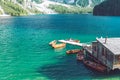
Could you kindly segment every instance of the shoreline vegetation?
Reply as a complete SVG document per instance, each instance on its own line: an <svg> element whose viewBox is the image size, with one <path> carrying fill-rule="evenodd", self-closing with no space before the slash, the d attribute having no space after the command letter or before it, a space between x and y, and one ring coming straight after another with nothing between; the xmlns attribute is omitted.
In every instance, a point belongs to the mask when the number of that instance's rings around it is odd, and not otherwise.
<svg viewBox="0 0 120 80"><path fill-rule="evenodd" d="M82 14L91 13L93 12L93 8L89 7L82 7L73 5L69 5L56 2L49 1L45 1L42 3L38 4L36 3L32 4L32 6L30 5L29 7L25 7L17 2L15 3L8 1L2 1L0 0L0 16L23 16L32 15L47 14Z"/></svg>
<svg viewBox="0 0 120 80"><path fill-rule="evenodd" d="M51 9L58 13L63 14L81 14L86 13L84 14L88 13L92 13L93 9L94 8L87 7L89 8L82 8L75 6L68 7L60 5L56 5L50 4L49 7Z"/></svg>
<svg viewBox="0 0 120 80"><path fill-rule="evenodd" d="M86 14L93 13L93 8L86 8L72 7L71 9L60 5L50 5L49 8L53 9L56 13L53 14ZM1 10L0 12L0 16L26 16L33 15L46 14L50 14L48 13L42 13L41 11L41 13L38 11L34 11L37 13L33 14L28 14L30 13L23 14L19 13L15 12L17 13L11 12L7 14L2 14Z"/></svg>
<svg viewBox="0 0 120 80"><path fill-rule="evenodd" d="M15 2L7 1L0 1L0 16L25 16L30 15L41 14L43 13L35 8L31 8L31 9L23 6L17 2L13 3Z"/></svg>

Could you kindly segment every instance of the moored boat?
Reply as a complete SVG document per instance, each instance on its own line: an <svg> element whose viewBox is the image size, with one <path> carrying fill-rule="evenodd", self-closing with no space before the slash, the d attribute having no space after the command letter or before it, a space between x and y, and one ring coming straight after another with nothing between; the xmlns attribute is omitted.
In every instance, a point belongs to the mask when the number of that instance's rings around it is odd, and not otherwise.
<svg viewBox="0 0 120 80"><path fill-rule="evenodd" d="M56 44L57 41L55 40L52 41L48 44L51 45Z"/></svg>
<svg viewBox="0 0 120 80"><path fill-rule="evenodd" d="M67 39L69 40L67 41L74 42L80 43L80 40L75 40L70 38L71 39Z"/></svg>
<svg viewBox="0 0 120 80"><path fill-rule="evenodd" d="M75 54L81 51L79 50L81 49L76 49L72 50L68 50L67 49L66 54Z"/></svg>
<svg viewBox="0 0 120 80"><path fill-rule="evenodd" d="M84 60L84 62L83 60L84 64L92 69L93 69L99 72L105 72L106 71L106 67L98 63L88 60Z"/></svg>
<svg viewBox="0 0 120 80"><path fill-rule="evenodd" d="M80 42L80 40L73 40L73 42L81 43Z"/></svg>
<svg viewBox="0 0 120 80"><path fill-rule="evenodd" d="M82 50L78 52L76 56L76 58L78 61L82 61L84 58L84 54Z"/></svg>
<svg viewBox="0 0 120 80"><path fill-rule="evenodd" d="M62 43L58 44L52 44L52 47L56 49L57 48L62 48L66 46L66 43Z"/></svg>

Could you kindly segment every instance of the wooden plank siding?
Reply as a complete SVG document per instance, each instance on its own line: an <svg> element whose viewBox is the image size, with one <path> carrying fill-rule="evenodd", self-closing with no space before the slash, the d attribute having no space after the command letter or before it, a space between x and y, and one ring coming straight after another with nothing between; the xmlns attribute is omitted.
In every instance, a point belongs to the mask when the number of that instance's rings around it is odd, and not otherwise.
<svg viewBox="0 0 120 80"><path fill-rule="evenodd" d="M113 53L110 52L105 46L98 42L93 42L92 45L93 50L92 51L94 57L98 59L101 63L105 65L111 69L113 69L113 65L114 57ZM96 48L95 49L95 47L96 47Z"/></svg>

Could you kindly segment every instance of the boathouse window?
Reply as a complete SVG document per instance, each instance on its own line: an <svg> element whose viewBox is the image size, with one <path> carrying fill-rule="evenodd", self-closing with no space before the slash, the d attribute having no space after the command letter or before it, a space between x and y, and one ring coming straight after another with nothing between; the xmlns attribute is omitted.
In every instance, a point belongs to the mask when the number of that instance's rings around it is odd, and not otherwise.
<svg viewBox="0 0 120 80"><path fill-rule="evenodd" d="M117 55L116 58L116 64L120 64L120 55Z"/></svg>
<svg viewBox="0 0 120 80"><path fill-rule="evenodd" d="M94 46L94 50L97 51L96 46Z"/></svg>
<svg viewBox="0 0 120 80"><path fill-rule="evenodd" d="M102 56L103 56L107 57L107 49L102 47Z"/></svg>
<svg viewBox="0 0 120 80"><path fill-rule="evenodd" d="M110 53L109 53L107 58L109 62L112 62L113 60L113 55Z"/></svg>
<svg viewBox="0 0 120 80"><path fill-rule="evenodd" d="M97 49L96 46L93 46L93 51L95 51L96 53Z"/></svg>
<svg viewBox="0 0 120 80"><path fill-rule="evenodd" d="M97 42L92 42L92 50L95 54L97 51Z"/></svg>
<svg viewBox="0 0 120 80"><path fill-rule="evenodd" d="M106 55L105 54L103 46L102 49L102 56Z"/></svg>
<svg viewBox="0 0 120 80"><path fill-rule="evenodd" d="M107 57L107 49L104 49L104 55L106 59Z"/></svg>

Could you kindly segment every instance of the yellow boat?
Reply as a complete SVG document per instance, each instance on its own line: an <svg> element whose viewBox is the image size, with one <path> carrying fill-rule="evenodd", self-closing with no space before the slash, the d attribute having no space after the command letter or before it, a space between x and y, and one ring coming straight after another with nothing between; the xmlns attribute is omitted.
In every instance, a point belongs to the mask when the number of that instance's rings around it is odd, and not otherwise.
<svg viewBox="0 0 120 80"><path fill-rule="evenodd" d="M52 41L48 44L51 45L56 44L57 41L55 40Z"/></svg>
<svg viewBox="0 0 120 80"><path fill-rule="evenodd" d="M66 43L63 43L59 44L52 44L52 47L56 49L57 48L62 48L66 46Z"/></svg>

